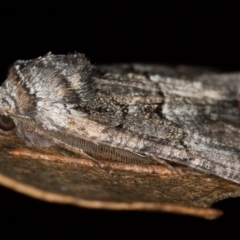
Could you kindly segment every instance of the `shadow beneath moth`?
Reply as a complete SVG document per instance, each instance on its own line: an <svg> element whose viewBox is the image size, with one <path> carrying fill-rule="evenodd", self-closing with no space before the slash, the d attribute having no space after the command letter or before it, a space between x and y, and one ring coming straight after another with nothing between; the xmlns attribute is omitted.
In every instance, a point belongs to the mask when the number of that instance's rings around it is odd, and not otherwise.
<svg viewBox="0 0 240 240"><path fill-rule="evenodd" d="M239 106L240 74L236 73L228 74L221 74L198 68L180 66L174 68L158 65L125 64L106 66L93 67L83 54L55 55L49 53L43 57L26 61L19 60L10 68L8 77L0 88L0 128L5 131L14 130L18 137L27 145L39 147L46 147L56 144L90 159L102 166L100 159L130 163L139 163L158 162L172 169L171 162L178 163L240 183L240 126L239 122L240 110Z"/></svg>

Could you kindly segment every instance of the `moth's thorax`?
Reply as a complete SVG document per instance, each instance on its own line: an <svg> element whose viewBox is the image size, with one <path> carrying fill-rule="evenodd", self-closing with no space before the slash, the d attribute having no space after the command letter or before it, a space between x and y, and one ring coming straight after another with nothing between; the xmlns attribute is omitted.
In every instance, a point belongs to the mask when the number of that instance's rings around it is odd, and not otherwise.
<svg viewBox="0 0 240 240"><path fill-rule="evenodd" d="M7 101L8 110L10 113L17 114L26 115L33 118L41 118L44 112L55 121L56 119L55 114L66 113L68 106L72 106L82 101L84 101L91 96L91 90L93 82L91 78L92 70L92 66L82 54L78 54L63 56L55 56L50 53L45 56L33 60L25 61L20 60L15 63L10 70L8 77L2 87L2 100ZM2 102L0 109L6 108Z"/></svg>
<svg viewBox="0 0 240 240"><path fill-rule="evenodd" d="M91 78L92 70L92 66L87 60L83 54L77 54L64 56L62 55L57 56L50 53L45 56L26 61L19 60L11 67L6 81L5 81L0 89L0 114L7 116L26 116L41 124L45 128L51 130L58 130L53 123L57 123L61 127L65 127L67 120L66 114L68 110L82 101L86 101L87 98L91 96L93 80ZM21 139L28 143L35 145L43 145L34 132L27 131L24 125L18 117L13 117L16 127L16 132Z"/></svg>

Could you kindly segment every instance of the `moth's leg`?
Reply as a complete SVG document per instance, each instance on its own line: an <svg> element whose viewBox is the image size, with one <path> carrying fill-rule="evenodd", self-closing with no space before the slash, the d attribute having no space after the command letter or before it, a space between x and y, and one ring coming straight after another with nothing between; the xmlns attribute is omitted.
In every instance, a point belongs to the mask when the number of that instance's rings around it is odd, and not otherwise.
<svg viewBox="0 0 240 240"><path fill-rule="evenodd" d="M164 160L154 156L151 156L151 158L155 161L156 161L164 166L170 170L173 174L177 174L178 176L178 172L174 169L176 168L173 167L168 163Z"/></svg>
<svg viewBox="0 0 240 240"><path fill-rule="evenodd" d="M29 146L44 147L48 147L54 145L54 142L50 139L46 138L44 135L40 135L35 132L34 130L34 126L30 124L24 124L18 121L15 130L15 132L20 139L27 145Z"/></svg>
<svg viewBox="0 0 240 240"><path fill-rule="evenodd" d="M123 158L122 162L136 164L147 164L149 160L153 160L159 163L169 169L172 173L177 174L179 173L168 163L166 161L155 156L148 156L137 153L130 151L125 151L121 149L116 150L121 154ZM114 156L115 158L119 156ZM121 159L117 159L120 161L121 161Z"/></svg>
<svg viewBox="0 0 240 240"><path fill-rule="evenodd" d="M101 162L94 158L89 155L82 150L80 149L81 154L80 152L80 154L84 157L85 157L90 160L97 164L99 167L104 168L105 168L105 164L101 163Z"/></svg>
<svg viewBox="0 0 240 240"><path fill-rule="evenodd" d="M81 149L73 147L69 145L63 144L60 145L65 147L64 148L68 149L70 151L80 155L92 161L98 165L99 167L104 168L105 168L105 164L102 163L96 159L92 157L85 152Z"/></svg>

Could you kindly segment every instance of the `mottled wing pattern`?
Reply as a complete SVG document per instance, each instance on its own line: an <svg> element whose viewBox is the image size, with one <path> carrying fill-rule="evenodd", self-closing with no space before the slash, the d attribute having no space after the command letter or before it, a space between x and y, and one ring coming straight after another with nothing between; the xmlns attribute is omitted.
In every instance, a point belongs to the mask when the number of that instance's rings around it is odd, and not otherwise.
<svg viewBox="0 0 240 240"><path fill-rule="evenodd" d="M16 134L27 144L41 147L57 144L70 150L98 158L104 158L132 163L150 162L149 160L176 162L240 183L239 130L239 74L220 74L199 68L183 67L170 68L166 66L133 64L93 67L86 59L83 54L57 55L49 54L37 59L26 61L17 61L10 70L8 78L0 89L0 113L2 122L7 118L12 118L16 127Z"/></svg>

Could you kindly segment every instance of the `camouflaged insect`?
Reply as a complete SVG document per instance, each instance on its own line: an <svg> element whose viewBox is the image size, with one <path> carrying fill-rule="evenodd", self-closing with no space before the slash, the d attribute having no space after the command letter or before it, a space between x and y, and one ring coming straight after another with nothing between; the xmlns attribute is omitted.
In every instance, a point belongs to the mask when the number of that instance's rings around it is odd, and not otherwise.
<svg viewBox="0 0 240 240"><path fill-rule="evenodd" d="M38 147L46 147L56 144L89 158L98 163L100 159L105 159L130 163L144 163L156 161L169 166L173 162L182 164L240 183L240 100L240 73L220 74L187 67L170 68L158 65L143 65L135 64L93 67L83 54L55 55L50 53L43 57L27 61L17 61L10 69L7 79L0 88L0 128L5 131L15 131L18 136L24 143Z"/></svg>

